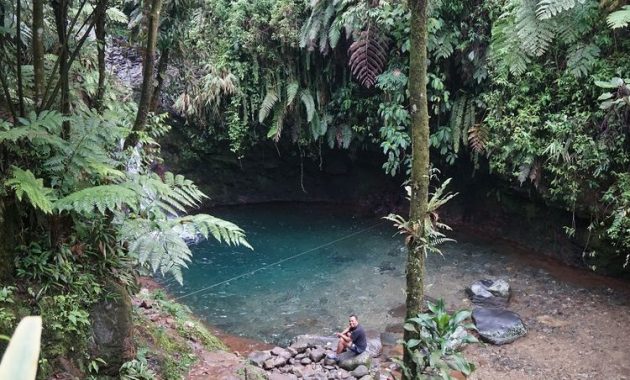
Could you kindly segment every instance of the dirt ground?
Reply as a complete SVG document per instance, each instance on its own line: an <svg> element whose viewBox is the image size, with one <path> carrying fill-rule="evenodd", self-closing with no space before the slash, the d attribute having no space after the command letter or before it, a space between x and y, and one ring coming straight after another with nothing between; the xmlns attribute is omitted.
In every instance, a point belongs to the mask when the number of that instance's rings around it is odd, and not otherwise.
<svg viewBox="0 0 630 380"><path fill-rule="evenodd" d="M630 284L580 270L559 265L552 261L541 258L531 270L536 270L548 279L539 282L534 291L520 292L515 288L509 308L520 315L528 328L528 334L511 344L500 346L491 345L468 347L465 351L465 356L478 365L471 379L630 379Z"/></svg>

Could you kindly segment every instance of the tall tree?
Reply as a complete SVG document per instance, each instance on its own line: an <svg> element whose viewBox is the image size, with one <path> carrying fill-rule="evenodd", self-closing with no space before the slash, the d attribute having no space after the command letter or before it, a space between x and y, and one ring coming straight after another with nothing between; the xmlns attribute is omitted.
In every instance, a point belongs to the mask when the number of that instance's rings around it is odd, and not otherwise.
<svg viewBox="0 0 630 380"><path fill-rule="evenodd" d="M406 319L416 316L421 310L424 296L423 281L424 274L426 243L424 239L427 229L425 218L427 210L429 179L429 121L426 84L427 60L427 4L429 0L409 0L408 4L411 11L409 83L411 124L412 156L410 221L415 231L413 238L407 240L408 254L406 272L407 289L406 306ZM403 360L406 366L411 369L415 377L417 370L414 365L410 353L405 349ZM405 341L411 339L412 332L405 330L404 337Z"/></svg>
<svg viewBox="0 0 630 380"><path fill-rule="evenodd" d="M154 88L153 82L158 29L161 9L162 7L162 0L151 0L147 23L147 40L143 60L143 80L141 90L140 100L138 106L138 110L132 133L127 140L126 146L134 146L138 140L137 132L141 131L145 128L146 120L148 115Z"/></svg>
<svg viewBox="0 0 630 380"><path fill-rule="evenodd" d="M44 89L44 48L43 44L44 24L44 0L33 0L32 29L32 43L33 59L34 81L34 95L36 106L39 106Z"/></svg>

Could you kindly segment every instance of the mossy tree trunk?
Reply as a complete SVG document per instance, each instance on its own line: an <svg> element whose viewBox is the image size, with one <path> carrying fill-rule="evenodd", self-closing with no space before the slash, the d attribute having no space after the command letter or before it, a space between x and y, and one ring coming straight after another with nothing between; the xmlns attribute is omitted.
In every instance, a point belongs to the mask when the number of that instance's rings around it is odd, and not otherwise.
<svg viewBox="0 0 630 380"><path fill-rule="evenodd" d="M423 283L424 271L425 248L420 239L425 233L424 218L427 212L429 177L429 122L426 87L426 77L427 55L426 48L427 32L426 25L427 17L426 13L428 0L409 0L408 4L411 11L409 84L411 123L412 157L410 222L418 226L416 238L409 241L406 274L407 286L406 309L406 317L410 318L421 312L424 295ZM414 365L410 354L405 350L403 360L405 364L412 372L412 378L415 378L417 370ZM412 339L411 332L405 331L404 340Z"/></svg>
<svg viewBox="0 0 630 380"><path fill-rule="evenodd" d="M143 80L141 90L140 100L138 104L138 110L131 134L127 140L125 145L126 147L133 146L138 142L138 133L144 130L149 111L154 88L153 82L156 50L160 14L162 5L162 0L151 0L147 26L147 41L143 59Z"/></svg>
<svg viewBox="0 0 630 380"><path fill-rule="evenodd" d="M34 94L36 107L39 107L44 91L45 74L44 67L44 48L43 43L44 21L44 0L33 0L32 31L32 45L33 59L34 81Z"/></svg>

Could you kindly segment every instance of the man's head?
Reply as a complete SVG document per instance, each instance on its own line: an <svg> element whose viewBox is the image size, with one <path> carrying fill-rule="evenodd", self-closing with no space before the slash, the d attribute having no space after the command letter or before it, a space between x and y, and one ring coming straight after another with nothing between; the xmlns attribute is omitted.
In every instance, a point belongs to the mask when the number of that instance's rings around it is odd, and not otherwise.
<svg viewBox="0 0 630 380"><path fill-rule="evenodd" d="M358 321L358 317L354 314L353 314L349 316L349 324L352 329L356 328L357 327L359 323Z"/></svg>

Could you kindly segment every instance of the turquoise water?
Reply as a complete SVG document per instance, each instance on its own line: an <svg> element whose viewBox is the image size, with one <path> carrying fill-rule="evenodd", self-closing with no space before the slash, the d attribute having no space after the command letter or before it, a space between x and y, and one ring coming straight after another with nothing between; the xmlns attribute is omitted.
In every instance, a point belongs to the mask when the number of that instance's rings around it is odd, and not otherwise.
<svg viewBox="0 0 630 380"><path fill-rule="evenodd" d="M355 313L366 328L383 332L388 326L402 323L400 309L404 302L406 252L401 238L389 222L379 218L361 218L342 208L315 204L263 204L211 210L214 215L235 222L245 230L254 252L245 248L220 245L213 241L203 242L192 247L194 254L193 262L184 273L184 286L167 281L168 291L210 324L231 334L283 345L298 334L329 335L345 326L348 314ZM461 234L453 234L459 243L443 245L444 256L430 255L426 260L425 291L431 297L445 299L450 308L468 307L464 289L476 280L496 275L515 281L524 289L539 281L530 281L537 272L532 268L532 277L520 269L518 276L514 269L523 266L508 252L509 248Z"/></svg>
<svg viewBox="0 0 630 380"><path fill-rule="evenodd" d="M212 214L236 223L245 230L254 252L245 248L220 245L213 241L202 242L192 247L194 254L193 262L184 273L184 287L169 282L168 287L171 294L185 304L209 323L227 332L269 342L280 343L302 333L332 334L351 312L360 314L363 323L369 323L375 311L396 307L403 300L404 274L404 251L399 237L394 237L395 230L388 222L378 218L360 218L339 207L308 204L265 204L212 210ZM384 290L394 291L389 300L380 300L377 307L374 299L381 298ZM215 284L245 274L245 275L220 285ZM276 265L269 265L287 259Z"/></svg>

